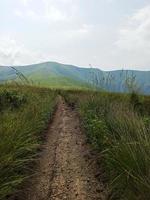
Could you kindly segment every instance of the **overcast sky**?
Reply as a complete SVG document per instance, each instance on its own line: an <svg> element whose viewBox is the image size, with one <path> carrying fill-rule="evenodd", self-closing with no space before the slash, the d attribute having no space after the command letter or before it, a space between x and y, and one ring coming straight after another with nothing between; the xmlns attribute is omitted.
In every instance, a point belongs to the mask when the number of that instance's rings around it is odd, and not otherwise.
<svg viewBox="0 0 150 200"><path fill-rule="evenodd" d="M82 66L87 66L91 64L104 70L122 69L120 68L130 69L150 70L150 0L0 0L0 65L21 65L41 62L46 61L54 61Z"/></svg>

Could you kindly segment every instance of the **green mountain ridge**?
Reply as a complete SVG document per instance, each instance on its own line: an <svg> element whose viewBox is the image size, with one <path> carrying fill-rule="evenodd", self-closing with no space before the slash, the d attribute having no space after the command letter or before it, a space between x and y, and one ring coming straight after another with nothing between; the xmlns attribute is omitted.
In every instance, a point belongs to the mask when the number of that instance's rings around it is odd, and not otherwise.
<svg viewBox="0 0 150 200"><path fill-rule="evenodd" d="M104 80L101 84L102 87L111 91L121 92L124 91L124 87L123 83L126 77L129 76L127 77L135 76L136 80L143 92L149 94L150 92L150 71L145 71L127 70L103 71L97 68L87 68L79 67L72 65L63 64L55 62L44 62L46 63L41 63L37 64L22 66L15 66L15 69L16 69L23 74L30 80L31 80L36 83L38 83L42 86L61 87L67 87L71 88L75 87L87 87L95 81L94 79L99 79L99 81L105 79L105 82L108 78L110 79L112 83L108 86L104 85ZM0 82L3 82L17 79L17 76L14 69L10 67L6 66L1 66L0 69Z"/></svg>

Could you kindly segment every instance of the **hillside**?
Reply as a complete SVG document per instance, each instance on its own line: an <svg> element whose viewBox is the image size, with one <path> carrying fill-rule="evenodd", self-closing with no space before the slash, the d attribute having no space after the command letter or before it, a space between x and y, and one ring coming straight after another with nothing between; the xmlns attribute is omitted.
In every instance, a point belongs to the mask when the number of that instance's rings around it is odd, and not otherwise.
<svg viewBox="0 0 150 200"><path fill-rule="evenodd" d="M67 199L72 200L105 200L112 197L119 200L149 200L150 192L150 175L149 171L150 161L150 123L150 96L134 95L104 92L97 92L90 90L56 90L25 85L6 85L0 84L0 170L0 200L4 200L8 199L13 200L42 200L40 199L49 200Z"/></svg>
<svg viewBox="0 0 150 200"><path fill-rule="evenodd" d="M15 68L25 75L28 79L43 86L60 87L87 87L87 84L94 84L92 83L96 80L93 79L98 79L97 81L98 85L100 85L104 88L111 91L121 92L125 91L124 84L126 78L129 77L135 76L136 77L136 81L141 89L144 93L150 93L150 71L137 71L129 70L131 71L123 70L125 71L119 70L106 72L99 69L93 68L94 69L88 68L84 68L78 67L71 65L67 65L54 62L45 62L47 63L43 63L25 66L15 66ZM6 67L2 66L0 68L0 81L3 82L13 80L15 80L17 77L14 70L12 68L5 66Z"/></svg>
<svg viewBox="0 0 150 200"><path fill-rule="evenodd" d="M41 86L62 87L70 87L68 88L77 87L87 87L86 78L86 76L84 79L84 69L82 73L80 69L80 68L68 65L63 65L58 63L50 62L46 62L48 63L43 63L39 64L24 66L15 66L16 69L23 74L30 80L31 80L36 84L40 84ZM3 67L0 67L0 82L3 82L17 79L18 78L15 72L15 70L10 67L5 66L1 66Z"/></svg>

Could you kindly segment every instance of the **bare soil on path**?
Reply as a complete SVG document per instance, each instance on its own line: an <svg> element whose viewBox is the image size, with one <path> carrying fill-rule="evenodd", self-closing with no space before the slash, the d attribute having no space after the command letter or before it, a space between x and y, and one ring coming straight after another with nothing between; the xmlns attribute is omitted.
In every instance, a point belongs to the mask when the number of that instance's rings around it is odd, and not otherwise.
<svg viewBox="0 0 150 200"><path fill-rule="evenodd" d="M40 156L38 163L38 171L31 181L30 186L26 192L25 199L28 200L106 200L106 193L103 184L97 179L98 167L96 162L93 158L94 155L92 155L91 150L88 144L85 136L82 132L80 128L79 118L77 116L76 112L70 108L60 99L56 113L55 113L53 121L50 126L47 134L47 138Z"/></svg>

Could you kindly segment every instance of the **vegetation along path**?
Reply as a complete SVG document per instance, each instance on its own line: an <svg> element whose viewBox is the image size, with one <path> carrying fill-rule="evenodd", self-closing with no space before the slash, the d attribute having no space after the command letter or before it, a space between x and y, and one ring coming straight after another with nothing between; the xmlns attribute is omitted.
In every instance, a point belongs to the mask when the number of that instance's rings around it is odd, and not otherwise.
<svg viewBox="0 0 150 200"><path fill-rule="evenodd" d="M81 132L79 124L79 120L74 110L73 112L60 98L60 101L52 123L49 128L46 143L40 157L38 171L32 185L27 193L26 200L65 200L101 200L106 199L106 193L105 195L103 184L98 181L96 177L98 167L92 154L90 149L87 144L85 136Z"/></svg>

